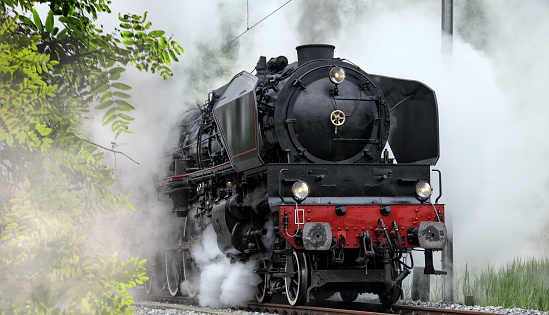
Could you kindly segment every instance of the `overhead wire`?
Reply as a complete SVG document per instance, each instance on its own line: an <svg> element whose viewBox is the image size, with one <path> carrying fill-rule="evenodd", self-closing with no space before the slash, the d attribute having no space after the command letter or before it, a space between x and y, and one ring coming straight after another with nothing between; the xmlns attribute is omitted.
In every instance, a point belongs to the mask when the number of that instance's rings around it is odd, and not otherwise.
<svg viewBox="0 0 549 315"><path fill-rule="evenodd" d="M247 3L247 29L220 49L220 51L222 51L236 41L246 33L262 22L281 9L288 4L294 0L289 0L283 4L275 10L256 23L250 27L249 24L249 13L248 0Z"/></svg>

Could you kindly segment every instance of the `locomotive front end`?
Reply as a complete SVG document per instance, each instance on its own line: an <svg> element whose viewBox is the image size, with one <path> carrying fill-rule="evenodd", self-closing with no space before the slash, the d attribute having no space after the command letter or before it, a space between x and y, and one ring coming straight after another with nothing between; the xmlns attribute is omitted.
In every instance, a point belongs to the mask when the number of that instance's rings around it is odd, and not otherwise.
<svg viewBox="0 0 549 315"><path fill-rule="evenodd" d="M295 256L286 257L286 270L291 259L294 277L285 279L286 290L290 303L300 304L308 300L310 292L317 297L325 296L327 292L337 291L348 300L353 300L358 293L367 292L378 294L383 304L390 305L398 299L402 280L411 272L413 261L410 255L413 248L423 248L425 252L425 273L441 273L433 268L432 252L442 250L447 238L444 220L444 205L432 203L431 168L438 159L438 124L436 99L433 92L422 83L367 74L357 66L348 61L333 57L334 46L324 45L298 46L298 62L289 66L294 70L277 84L277 89L263 91L265 96L276 93L276 97L263 97L270 100L274 109L274 125L281 163L268 163L268 192L270 208L279 215L277 225L282 236ZM303 271L309 274L309 284L292 287ZM388 158L390 149L396 158Z"/></svg>

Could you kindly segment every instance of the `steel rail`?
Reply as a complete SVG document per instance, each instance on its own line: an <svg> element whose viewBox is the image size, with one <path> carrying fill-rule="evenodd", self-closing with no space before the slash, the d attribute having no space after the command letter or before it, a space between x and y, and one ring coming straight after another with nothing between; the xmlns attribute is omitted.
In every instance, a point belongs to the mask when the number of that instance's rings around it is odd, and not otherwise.
<svg viewBox="0 0 549 315"><path fill-rule="evenodd" d="M338 314L347 315L380 315L389 314L412 315L486 315L486 312L470 311L451 309L425 307L401 305L393 305L390 309L386 309L380 304L354 302L348 303L333 301L324 301L316 306L309 305L307 306L292 306L285 304L264 303L250 302L242 310L252 312L258 312L285 315L334 315ZM138 301L132 305L137 306L159 309L174 309L187 310L212 314L222 315L235 314L230 312L198 307L198 299L181 296L175 296L138 295L136 298L155 302Z"/></svg>

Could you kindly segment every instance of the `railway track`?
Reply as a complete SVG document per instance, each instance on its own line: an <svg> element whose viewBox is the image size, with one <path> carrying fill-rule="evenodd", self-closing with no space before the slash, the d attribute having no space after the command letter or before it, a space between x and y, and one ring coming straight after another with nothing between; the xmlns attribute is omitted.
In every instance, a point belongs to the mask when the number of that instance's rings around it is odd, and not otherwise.
<svg viewBox="0 0 549 315"><path fill-rule="evenodd" d="M414 306L395 305L389 310L383 308L380 304L360 303L345 303L341 302L333 303L320 303L323 304L330 304L330 307L322 306L305 306L293 307L288 305L270 304L263 304L250 302L247 310L256 312L275 313L283 315L325 315L342 314L365 315L390 314L415 315L485 315L488 313L448 309L420 307Z"/></svg>
<svg viewBox="0 0 549 315"><path fill-rule="evenodd" d="M488 313L450 309L433 308L413 306L395 305L389 310L385 309L379 304L353 302L349 303L334 301L323 301L307 306L292 306L285 304L263 303L250 302L246 307L239 309L245 311L277 314L284 315L332 315L336 314L369 315L393 314L410 315L484 315ZM190 311L211 314L223 315L234 314L226 310L218 310L199 307L197 299L184 297L158 296L138 296L137 299L149 300L155 302L148 302L142 301L134 303L135 306L145 307L159 309L177 309L183 311Z"/></svg>

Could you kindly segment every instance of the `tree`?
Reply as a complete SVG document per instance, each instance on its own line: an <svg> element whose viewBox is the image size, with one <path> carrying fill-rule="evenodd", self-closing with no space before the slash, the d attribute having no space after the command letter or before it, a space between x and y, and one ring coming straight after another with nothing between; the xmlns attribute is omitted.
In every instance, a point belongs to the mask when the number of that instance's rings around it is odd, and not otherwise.
<svg viewBox="0 0 549 315"><path fill-rule="evenodd" d="M165 79L172 75L169 65L184 53L178 43L164 37L164 31L150 30L152 24L143 16L132 14L118 15L121 29L110 35L93 25L99 12L111 13L108 0L3 0L0 6L0 276L0 310L1 314L24 313L59 313L63 307L75 313L89 312L111 314L134 313L129 307L133 301L126 289L147 280L144 271L145 260L134 258L123 261L100 244L91 233L96 213L134 208L128 202L128 195L114 195L107 187L114 183L113 170L100 163L104 153L83 136L82 121L91 117L90 113L103 112L102 125L108 125L117 137L123 133L131 133L129 126L133 118L128 114L135 108L129 103L131 87L119 80L126 67L132 65L141 70L160 74ZM51 10L44 19L33 7L34 3L48 3Z"/></svg>

